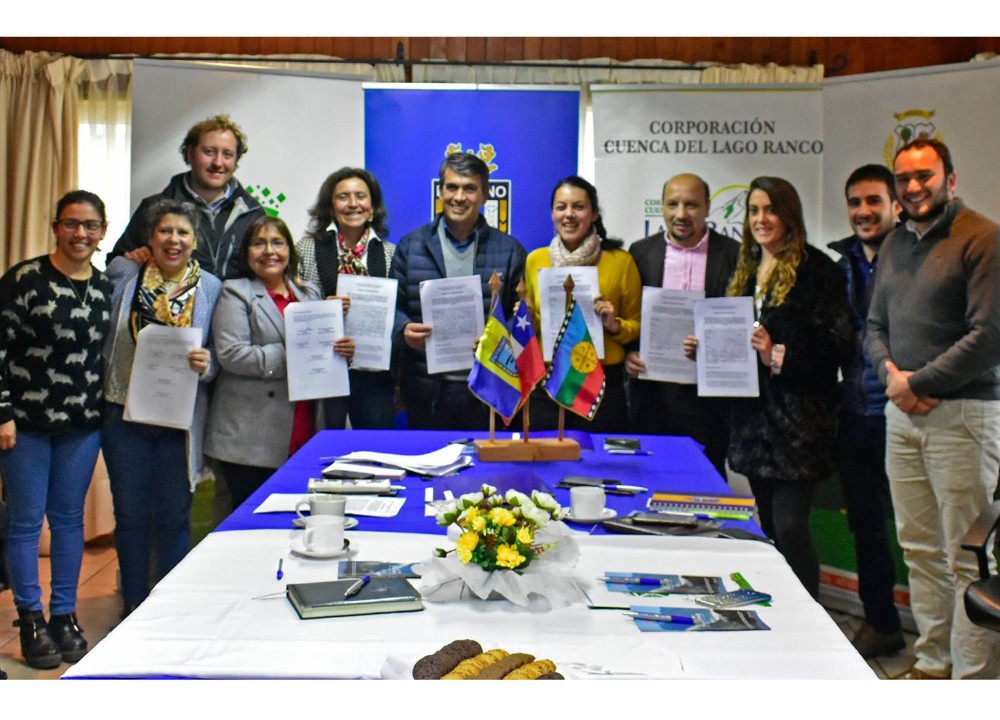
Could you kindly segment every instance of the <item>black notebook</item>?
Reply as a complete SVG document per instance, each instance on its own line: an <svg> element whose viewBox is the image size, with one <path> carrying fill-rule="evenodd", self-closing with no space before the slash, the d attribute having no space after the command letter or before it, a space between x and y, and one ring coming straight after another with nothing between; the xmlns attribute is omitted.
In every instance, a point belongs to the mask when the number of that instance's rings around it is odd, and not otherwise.
<svg viewBox="0 0 1000 720"><path fill-rule="evenodd" d="M304 619L423 610L421 595L404 577L375 577L356 594L346 600L343 595L357 580L351 579L308 583L288 584L287 597L299 616Z"/></svg>

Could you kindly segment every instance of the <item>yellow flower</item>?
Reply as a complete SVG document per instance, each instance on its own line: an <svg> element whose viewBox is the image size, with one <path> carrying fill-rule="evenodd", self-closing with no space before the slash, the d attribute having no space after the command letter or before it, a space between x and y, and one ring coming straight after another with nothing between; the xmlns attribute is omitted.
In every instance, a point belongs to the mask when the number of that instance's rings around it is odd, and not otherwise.
<svg viewBox="0 0 1000 720"><path fill-rule="evenodd" d="M489 515L491 521L496 525L500 527L508 527L514 525L516 520L512 512L508 509L501 507L497 507L490 510Z"/></svg>
<svg viewBox="0 0 1000 720"><path fill-rule="evenodd" d="M475 549L479 541L479 536L474 532L465 532L460 537L456 546L456 553L463 564L466 564L470 562L473 550Z"/></svg>
<svg viewBox="0 0 1000 720"><path fill-rule="evenodd" d="M481 515L478 515L471 524L471 529L478 533L482 532L486 527L487 523L486 518Z"/></svg>
<svg viewBox="0 0 1000 720"><path fill-rule="evenodd" d="M533 534L530 528L526 527L520 527L517 532L517 541L524 545L530 545L533 539Z"/></svg>
<svg viewBox="0 0 1000 720"><path fill-rule="evenodd" d="M520 554L517 550L509 545L504 544L497 548L497 566L513 569L518 567L525 561L525 557Z"/></svg>

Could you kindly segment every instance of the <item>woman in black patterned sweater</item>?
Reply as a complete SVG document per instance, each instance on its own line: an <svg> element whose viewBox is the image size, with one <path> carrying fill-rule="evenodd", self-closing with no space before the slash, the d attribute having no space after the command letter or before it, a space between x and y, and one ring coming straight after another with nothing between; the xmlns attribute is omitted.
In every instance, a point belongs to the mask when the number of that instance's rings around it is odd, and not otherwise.
<svg viewBox="0 0 1000 720"><path fill-rule="evenodd" d="M8 549L12 589L19 616L21 651L30 666L48 668L79 660L88 650L75 616L77 587L83 551L83 507L100 444L103 375L101 350L110 319L111 284L105 275L91 265L91 258L107 229L104 203L93 193L77 189L60 199L52 226L57 245L52 253L17 263L0 278L0 462L10 514ZM51 529L51 594L49 623L44 617L38 573L39 536L46 515Z"/></svg>

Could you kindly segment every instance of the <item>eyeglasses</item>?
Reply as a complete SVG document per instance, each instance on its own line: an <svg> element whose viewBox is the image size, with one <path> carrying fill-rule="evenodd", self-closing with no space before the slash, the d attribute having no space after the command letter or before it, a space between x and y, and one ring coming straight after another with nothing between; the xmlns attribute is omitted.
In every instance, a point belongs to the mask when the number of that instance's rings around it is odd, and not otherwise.
<svg viewBox="0 0 1000 720"><path fill-rule="evenodd" d="M68 232L74 233L82 226L88 234L96 234L105 228L105 223L94 220L81 221L73 219L63 219L56 221L56 225Z"/></svg>
<svg viewBox="0 0 1000 720"><path fill-rule="evenodd" d="M288 249L288 243L282 239L267 240L255 239L249 243L249 248L256 250L263 250L269 247L275 251L282 251Z"/></svg>

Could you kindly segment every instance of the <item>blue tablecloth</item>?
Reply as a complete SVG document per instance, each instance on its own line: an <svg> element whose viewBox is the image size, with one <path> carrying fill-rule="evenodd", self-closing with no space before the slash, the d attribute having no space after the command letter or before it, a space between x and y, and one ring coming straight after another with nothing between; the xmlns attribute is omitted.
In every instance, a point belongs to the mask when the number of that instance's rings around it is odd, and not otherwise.
<svg viewBox="0 0 1000 720"><path fill-rule="evenodd" d="M459 475L462 484L484 482L496 485L511 476L540 479L564 506L569 507L569 490L555 488L560 479L572 475L616 479L623 483L649 488L650 492L634 496L607 495L607 504L621 516L635 510L645 510L651 492L665 490L703 494L731 494L727 484L708 461L699 445L689 438L665 436L638 436L647 455L615 455L603 451L604 434L593 437L594 450L581 452L580 460L527 463L488 463L476 461L474 466L462 470ZM409 431L329 430L319 432L219 526L217 531L291 528L295 513L254 514L253 510L272 493L307 493L308 478L320 476L325 463L319 459L361 450L409 454L423 454L440 448L454 440L467 437L486 438L488 433L441 431ZM425 487L434 486L436 500L452 478L445 477L428 480L408 475L404 480L396 483L407 488L399 495L407 500L396 518L359 517L358 530L369 531L444 534L446 530L424 514ZM753 522L727 522L726 526L761 532ZM591 532L598 534L607 532L598 525Z"/></svg>

